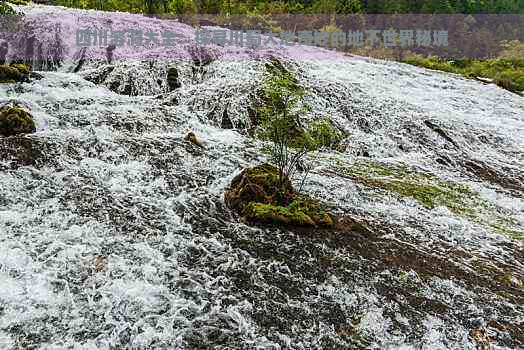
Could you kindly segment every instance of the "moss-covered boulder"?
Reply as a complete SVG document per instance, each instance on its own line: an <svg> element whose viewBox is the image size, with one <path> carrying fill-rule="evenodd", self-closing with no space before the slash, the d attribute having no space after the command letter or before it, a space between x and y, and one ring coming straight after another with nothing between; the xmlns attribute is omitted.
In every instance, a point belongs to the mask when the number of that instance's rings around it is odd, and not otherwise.
<svg viewBox="0 0 524 350"><path fill-rule="evenodd" d="M245 169L232 180L229 190L225 194L225 203L231 208L241 212L247 204L251 202L275 205L286 205L291 202L294 191L291 182L286 177L279 185L279 173L277 168L269 164L264 164Z"/></svg>
<svg viewBox="0 0 524 350"><path fill-rule="evenodd" d="M229 189L225 192L225 201L227 206L240 214L246 222L291 226L332 227L333 221L330 215L321 208L320 204L307 196L296 193L290 180L286 177L280 180L278 168L268 164L263 164L255 167L246 169L233 179Z"/></svg>
<svg viewBox="0 0 524 350"><path fill-rule="evenodd" d="M32 117L29 112L17 107L9 106L4 106L0 108L0 136L10 136L22 134L27 133L32 133L36 131L35 124Z"/></svg>
<svg viewBox="0 0 524 350"><path fill-rule="evenodd" d="M13 63L9 66L18 70L20 74L27 75L31 74L30 73L30 68L28 65L24 64L17 63Z"/></svg>
<svg viewBox="0 0 524 350"><path fill-rule="evenodd" d="M29 67L24 64L12 64L10 65L0 65L0 83L5 83L24 82L29 81L30 71Z"/></svg>
<svg viewBox="0 0 524 350"><path fill-rule="evenodd" d="M297 195L295 199L287 206L283 206L251 202L246 205L242 212L243 218L249 222L256 222L270 224L298 226L332 227L334 223L330 215L323 210L315 201L307 197Z"/></svg>

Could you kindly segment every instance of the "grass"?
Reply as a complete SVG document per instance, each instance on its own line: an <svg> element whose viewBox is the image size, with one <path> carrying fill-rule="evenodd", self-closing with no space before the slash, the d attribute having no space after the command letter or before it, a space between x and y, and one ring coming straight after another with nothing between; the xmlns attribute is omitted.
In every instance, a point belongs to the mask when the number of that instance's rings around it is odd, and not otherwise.
<svg viewBox="0 0 524 350"><path fill-rule="evenodd" d="M404 62L414 65L426 68L460 74L469 78L474 78L478 77L492 79L495 84L505 89L516 93L523 94L524 90L524 60L465 60L449 61L424 59L422 60L410 60Z"/></svg>

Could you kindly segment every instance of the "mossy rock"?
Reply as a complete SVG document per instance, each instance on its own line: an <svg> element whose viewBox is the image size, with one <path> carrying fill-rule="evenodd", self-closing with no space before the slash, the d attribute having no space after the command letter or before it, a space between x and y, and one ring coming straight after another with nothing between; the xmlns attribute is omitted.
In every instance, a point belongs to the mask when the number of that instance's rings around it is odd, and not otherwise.
<svg viewBox="0 0 524 350"><path fill-rule="evenodd" d="M13 64L11 65L0 65L0 81L6 83L11 81L16 82L29 81L29 77L30 71L28 66L23 64Z"/></svg>
<svg viewBox="0 0 524 350"><path fill-rule="evenodd" d="M252 202L248 203L244 208L242 212L242 216L246 221L277 225L292 226L333 227L334 224L331 216L321 209L319 204L307 197L297 195L295 199L287 206L282 206Z"/></svg>
<svg viewBox="0 0 524 350"><path fill-rule="evenodd" d="M298 194L294 190L290 180L286 177L279 181L279 172L277 168L268 164L263 164L255 167L246 169L233 179L230 187L225 194L225 201L228 207L237 211L246 222L290 226L330 227L334 225L333 220L329 214L322 209L319 203L307 196Z"/></svg>
<svg viewBox="0 0 524 350"><path fill-rule="evenodd" d="M243 216L247 221L271 224L278 224L298 226L314 226L315 224L312 218L300 210L292 210L288 207L278 206L253 202L251 202L243 209Z"/></svg>
<svg viewBox="0 0 524 350"><path fill-rule="evenodd" d="M28 65L24 64L17 63L13 63L9 65L11 66L10 67L17 69L20 73L26 75L30 74L30 69Z"/></svg>
<svg viewBox="0 0 524 350"><path fill-rule="evenodd" d="M17 107L5 106L0 109L0 135L5 136L10 136L22 134L27 133L32 133L36 131L36 128L32 116L26 111Z"/></svg>
<svg viewBox="0 0 524 350"><path fill-rule="evenodd" d="M252 202L275 205L286 205L291 202L294 191L290 179L284 178L279 187L279 172L277 168L269 164L263 164L252 168L245 169L233 179L229 189L225 194L225 201L228 206L241 212L248 203Z"/></svg>

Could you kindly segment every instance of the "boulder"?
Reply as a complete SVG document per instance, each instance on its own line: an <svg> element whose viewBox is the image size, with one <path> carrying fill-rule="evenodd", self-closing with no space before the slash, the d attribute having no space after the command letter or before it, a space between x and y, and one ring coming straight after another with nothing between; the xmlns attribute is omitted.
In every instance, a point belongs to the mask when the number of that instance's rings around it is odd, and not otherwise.
<svg viewBox="0 0 524 350"><path fill-rule="evenodd" d="M229 190L225 194L225 203L231 208L241 212L248 203L252 202L275 205L286 205L290 202L294 192L291 182L288 178L284 178L281 185L279 187L279 173L277 168L268 163L245 169L232 180Z"/></svg>
<svg viewBox="0 0 524 350"><path fill-rule="evenodd" d="M32 117L29 112L21 108L12 106L4 106L0 108L0 136L10 136L28 133L32 133L36 131L35 124Z"/></svg>
<svg viewBox="0 0 524 350"><path fill-rule="evenodd" d="M196 136L193 132L189 132L185 137L184 140L189 142L195 145L203 148L204 146L204 145L203 141L202 141L196 137Z"/></svg>
<svg viewBox="0 0 524 350"><path fill-rule="evenodd" d="M181 87L181 85L178 78L178 71L176 67L172 67L168 69L167 74L167 83L171 91Z"/></svg>
<svg viewBox="0 0 524 350"><path fill-rule="evenodd" d="M28 82L30 75L30 69L27 65L23 64L13 64L9 65L0 65L0 83Z"/></svg>
<svg viewBox="0 0 524 350"><path fill-rule="evenodd" d="M279 179L279 169L269 164L263 164L254 167L245 169L233 179L229 188L224 195L226 205L240 214L245 221L253 223L289 226L333 227L333 220L329 214L323 210L318 202L304 195L299 194L294 191L291 181L286 177Z"/></svg>

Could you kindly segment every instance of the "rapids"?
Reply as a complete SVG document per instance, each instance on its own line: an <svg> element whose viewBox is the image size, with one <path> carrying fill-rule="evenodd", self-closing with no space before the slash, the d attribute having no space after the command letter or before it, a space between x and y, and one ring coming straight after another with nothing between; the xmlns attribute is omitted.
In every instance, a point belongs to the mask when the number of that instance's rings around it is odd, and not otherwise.
<svg viewBox="0 0 524 350"><path fill-rule="evenodd" d="M162 51L117 49L118 58L111 65L103 61L104 48L81 50L70 45L76 26L88 14L96 14L101 26L109 15L79 10L70 15L78 21L59 21L60 15L73 10L57 7L34 5L17 7L34 18L27 29L46 34L35 62L61 53L55 64L38 68L43 78L26 83L0 84L0 102L23 104L36 118L37 133L0 140L0 349L474 349L487 335L495 349L524 348L524 98L501 89L451 74L423 69L400 63L347 57L319 48L306 48L320 56L316 60L295 60L293 50L279 47L240 50L245 59L225 60L227 48L213 47L198 51L188 45L177 47L180 60L166 60ZM251 227L239 221L223 204L223 194L232 178L244 168L265 161L261 142L248 135L250 102L265 72L263 58L279 58L309 91L306 101L312 108L307 118L328 117L347 135L345 152L323 151L311 158L314 166L304 190L324 202L340 217L350 217L361 225L343 232ZM149 29L174 28L192 35L194 29L184 24L125 14L112 24L116 29L129 23ZM165 79L168 67L176 66L181 87L170 92ZM183 140L190 130L205 142L203 149ZM35 20L43 13L49 14L44 21ZM202 64L202 51L210 61ZM437 198L428 205L427 195ZM409 195L395 183L410 189Z"/></svg>

